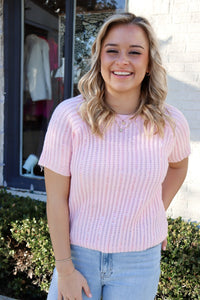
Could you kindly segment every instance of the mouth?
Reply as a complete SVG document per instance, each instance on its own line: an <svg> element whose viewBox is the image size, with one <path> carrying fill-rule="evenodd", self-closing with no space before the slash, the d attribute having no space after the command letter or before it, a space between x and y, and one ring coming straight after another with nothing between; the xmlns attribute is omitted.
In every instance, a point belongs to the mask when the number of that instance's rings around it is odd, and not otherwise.
<svg viewBox="0 0 200 300"><path fill-rule="evenodd" d="M123 76L129 76L133 74L132 72L124 71L114 71L112 72L114 75Z"/></svg>

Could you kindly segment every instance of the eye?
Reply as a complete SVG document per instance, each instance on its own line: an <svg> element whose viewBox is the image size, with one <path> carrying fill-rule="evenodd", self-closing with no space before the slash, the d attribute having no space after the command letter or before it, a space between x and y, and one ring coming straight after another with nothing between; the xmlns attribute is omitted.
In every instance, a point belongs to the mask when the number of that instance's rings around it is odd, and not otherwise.
<svg viewBox="0 0 200 300"><path fill-rule="evenodd" d="M130 52L129 53L129 54L136 55L141 55L141 53L136 51L132 51Z"/></svg>
<svg viewBox="0 0 200 300"><path fill-rule="evenodd" d="M114 49L109 49L105 52L110 53L118 53L118 51Z"/></svg>

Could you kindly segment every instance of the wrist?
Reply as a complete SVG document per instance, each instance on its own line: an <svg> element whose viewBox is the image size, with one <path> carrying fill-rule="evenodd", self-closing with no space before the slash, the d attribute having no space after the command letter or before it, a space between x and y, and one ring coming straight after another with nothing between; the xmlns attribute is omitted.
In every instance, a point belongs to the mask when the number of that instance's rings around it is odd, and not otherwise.
<svg viewBox="0 0 200 300"><path fill-rule="evenodd" d="M64 259L55 259L56 264L57 263L62 262L60 263L72 260L72 257L70 256Z"/></svg>
<svg viewBox="0 0 200 300"><path fill-rule="evenodd" d="M56 269L58 273L58 275L62 275L66 276L72 274L75 269L73 262L70 260L71 261L56 262Z"/></svg>

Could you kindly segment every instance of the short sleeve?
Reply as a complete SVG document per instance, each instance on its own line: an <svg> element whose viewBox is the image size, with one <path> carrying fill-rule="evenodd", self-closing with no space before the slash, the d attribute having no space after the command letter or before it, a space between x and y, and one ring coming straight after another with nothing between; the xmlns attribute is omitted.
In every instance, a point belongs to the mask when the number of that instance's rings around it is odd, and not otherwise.
<svg viewBox="0 0 200 300"><path fill-rule="evenodd" d="M71 176L70 170L70 166L72 151L72 132L71 125L69 119L69 113L65 109L62 102L56 109L53 114L49 124L45 138L42 152L39 161L39 165L50 169L55 172L65 176Z"/></svg>
<svg viewBox="0 0 200 300"><path fill-rule="evenodd" d="M188 157L191 152L190 143L190 131L188 123L186 119L182 113L178 110L177 110L174 117L172 114L172 116L176 124L175 127L175 133L173 146L170 154L168 158L168 161L173 163L174 162L178 162Z"/></svg>

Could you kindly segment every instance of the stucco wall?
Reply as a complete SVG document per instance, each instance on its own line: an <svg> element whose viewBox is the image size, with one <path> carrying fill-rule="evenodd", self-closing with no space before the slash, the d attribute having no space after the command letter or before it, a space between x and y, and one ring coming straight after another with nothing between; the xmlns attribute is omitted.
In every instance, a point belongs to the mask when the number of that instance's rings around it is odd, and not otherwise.
<svg viewBox="0 0 200 300"><path fill-rule="evenodd" d="M151 22L157 34L160 43L163 62L168 72L168 87L169 91L167 99L167 102L177 107L183 112L189 123L191 132L191 143L192 153L189 160L189 168L187 177L184 184L173 201L168 210L168 214L174 217L181 216L185 219L197 220L200 221L200 177L199 173L200 165L200 74L200 4L199 0L141 0L139 1L129 0L129 10L137 15L141 15L147 17Z"/></svg>
<svg viewBox="0 0 200 300"><path fill-rule="evenodd" d="M0 185L4 184L3 183L3 150L4 132L4 82L3 55L3 0L0 0Z"/></svg>

